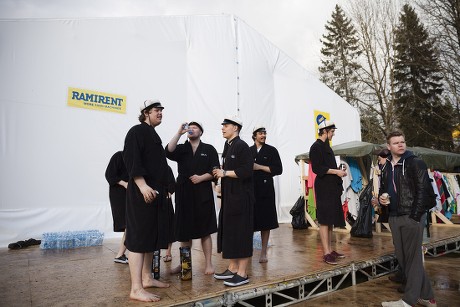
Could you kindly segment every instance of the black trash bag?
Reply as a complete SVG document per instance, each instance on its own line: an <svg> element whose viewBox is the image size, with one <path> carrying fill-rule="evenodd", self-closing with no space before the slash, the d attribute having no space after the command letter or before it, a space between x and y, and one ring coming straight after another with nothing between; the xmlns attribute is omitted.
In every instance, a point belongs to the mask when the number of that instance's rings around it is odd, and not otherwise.
<svg viewBox="0 0 460 307"><path fill-rule="evenodd" d="M358 216L355 222L352 227L351 232L351 236L356 237L373 238L372 227L372 206L371 202L372 198L372 179L362 192L359 197L360 208L359 209Z"/></svg>
<svg viewBox="0 0 460 307"><path fill-rule="evenodd" d="M309 226L305 219L305 202L304 197L300 196L292 208L291 207L290 213L292 216L292 220L291 224L294 229L307 229Z"/></svg>

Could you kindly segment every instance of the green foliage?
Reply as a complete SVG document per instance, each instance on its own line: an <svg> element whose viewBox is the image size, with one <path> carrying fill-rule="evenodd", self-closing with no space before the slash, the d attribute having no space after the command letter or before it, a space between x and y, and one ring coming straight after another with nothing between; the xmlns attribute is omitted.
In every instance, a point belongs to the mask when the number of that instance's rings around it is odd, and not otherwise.
<svg viewBox="0 0 460 307"><path fill-rule="evenodd" d="M322 65L319 69L321 75L319 79L352 105L357 107L358 101L355 95L355 89L357 78L356 72L360 66L357 61L360 54L359 46L356 32L350 19L348 19L342 9L337 4L332 14L332 18L325 27L327 32L320 41L323 45L321 51L322 57L321 61Z"/></svg>
<svg viewBox="0 0 460 307"><path fill-rule="evenodd" d="M452 105L443 99L443 86L441 70L433 40L429 38L428 33L412 7L406 4L401 12L398 26L395 30L395 65L394 79L395 83L395 100L397 121L401 130L405 133L408 146L420 146L450 151L453 149L452 135L453 125L452 113L453 113Z"/></svg>

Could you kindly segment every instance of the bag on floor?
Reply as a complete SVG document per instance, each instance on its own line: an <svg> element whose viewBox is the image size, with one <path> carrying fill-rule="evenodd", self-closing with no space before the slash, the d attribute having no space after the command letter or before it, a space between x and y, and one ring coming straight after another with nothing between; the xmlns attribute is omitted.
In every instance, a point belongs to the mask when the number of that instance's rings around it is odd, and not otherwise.
<svg viewBox="0 0 460 307"><path fill-rule="evenodd" d="M358 212L358 216L355 222L352 227L350 234L354 237L361 237L370 238L373 236L372 229L372 206L371 202L372 198L372 179L360 195L359 200L360 207Z"/></svg>
<svg viewBox="0 0 460 307"><path fill-rule="evenodd" d="M292 216L292 220L291 224L294 229L307 229L309 226L305 219L305 202L304 197L300 196L299 198L291 209L290 213Z"/></svg>

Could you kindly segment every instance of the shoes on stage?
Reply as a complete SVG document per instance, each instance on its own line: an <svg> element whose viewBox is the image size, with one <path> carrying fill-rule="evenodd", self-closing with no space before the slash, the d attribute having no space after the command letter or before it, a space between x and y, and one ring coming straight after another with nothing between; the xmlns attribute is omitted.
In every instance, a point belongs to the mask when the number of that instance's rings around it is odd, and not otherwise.
<svg viewBox="0 0 460 307"><path fill-rule="evenodd" d="M410 307L410 305L406 303L401 299L402 300L397 301L393 301L383 302L381 303L382 307Z"/></svg>
<svg viewBox="0 0 460 307"><path fill-rule="evenodd" d="M249 279L247 275L247 277L243 277L237 274L234 274L232 278L225 281L224 280L224 285L234 287L239 286L245 284L249 282Z"/></svg>
<svg viewBox="0 0 460 307"><path fill-rule="evenodd" d="M418 304L426 307L437 307L437 303L435 299L434 298L432 299L427 300L423 299L419 298L421 299L418 299Z"/></svg>
<svg viewBox="0 0 460 307"><path fill-rule="evenodd" d="M328 254L323 256L324 262L328 263L326 264L336 265L337 263L335 256L331 253L332 254Z"/></svg>
<svg viewBox="0 0 460 307"><path fill-rule="evenodd" d="M232 272L231 271L227 269L222 273L216 273L214 274L214 278L220 280L227 280L233 278L233 276L236 274Z"/></svg>
<svg viewBox="0 0 460 307"><path fill-rule="evenodd" d="M114 262L119 263L126 264L130 263L128 261L128 259L125 255L124 253L123 255L117 258L114 258Z"/></svg>
<svg viewBox="0 0 460 307"><path fill-rule="evenodd" d="M332 251L331 254L337 259L342 259L346 257L344 254L339 253L335 251Z"/></svg>
<svg viewBox="0 0 460 307"><path fill-rule="evenodd" d="M38 240L31 238L30 239L23 241L18 241L14 243L10 243L8 246L9 249L20 249L28 247L34 245L40 245L41 241L42 240Z"/></svg>

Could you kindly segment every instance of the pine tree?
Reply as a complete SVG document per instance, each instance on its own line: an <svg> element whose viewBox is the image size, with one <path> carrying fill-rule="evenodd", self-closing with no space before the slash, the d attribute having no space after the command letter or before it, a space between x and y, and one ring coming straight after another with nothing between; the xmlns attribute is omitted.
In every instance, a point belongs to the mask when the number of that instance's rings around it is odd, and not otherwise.
<svg viewBox="0 0 460 307"><path fill-rule="evenodd" d="M327 32L320 41L324 45L320 52L323 56L321 61L322 65L319 69L320 73L320 80L333 90L353 106L358 107L358 101L355 95L355 90L357 83L357 77L356 72L360 67L357 60L360 54L358 42L356 35L356 31L351 22L346 16L340 6L336 5L332 16L332 20L327 22L325 27Z"/></svg>
<svg viewBox="0 0 460 307"><path fill-rule="evenodd" d="M395 83L395 103L397 111L397 121L401 130L405 133L408 146L420 146L445 150L452 150L453 146L452 137L452 120L450 116L452 109L451 104L443 102L442 94L443 90L441 71L433 41L429 38L428 33L411 6L405 4L400 15L399 23L395 30L395 71L394 75Z"/></svg>

